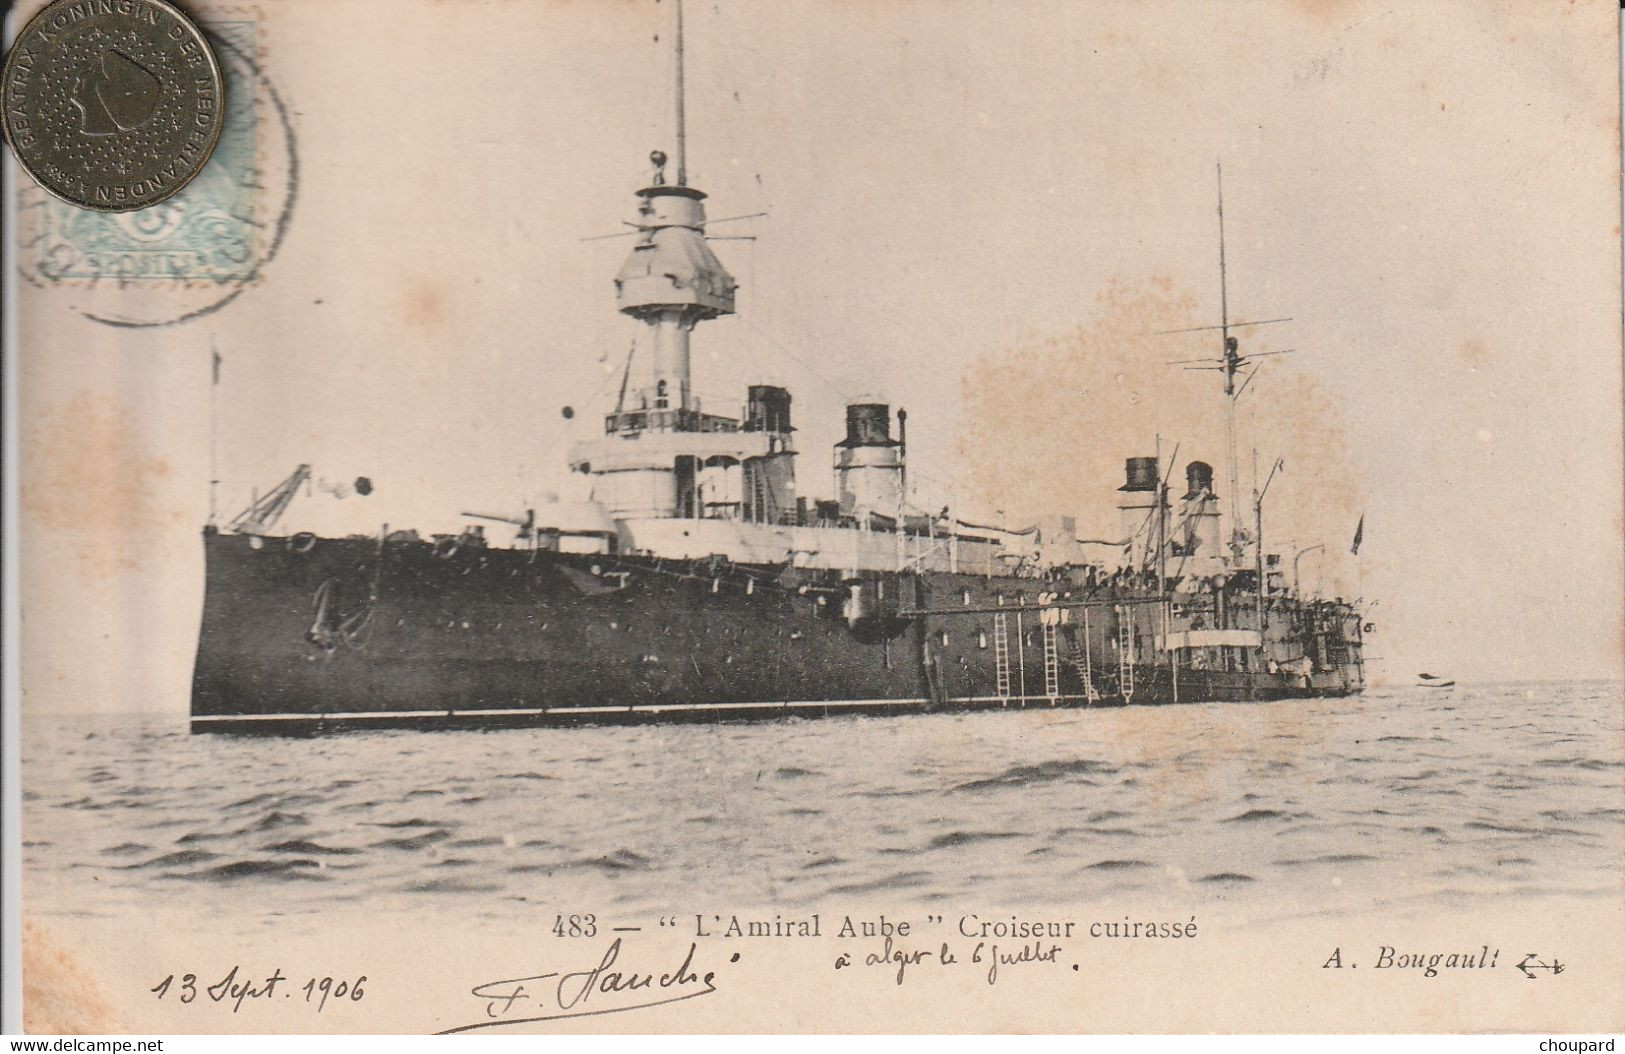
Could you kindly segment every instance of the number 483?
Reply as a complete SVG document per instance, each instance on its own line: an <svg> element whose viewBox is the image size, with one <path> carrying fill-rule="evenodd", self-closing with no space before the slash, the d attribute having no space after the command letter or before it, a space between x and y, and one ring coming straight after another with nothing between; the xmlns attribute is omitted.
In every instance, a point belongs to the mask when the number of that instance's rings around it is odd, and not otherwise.
<svg viewBox="0 0 1625 1054"><path fill-rule="evenodd" d="M583 915L557 915L552 932L559 937L593 937L597 935L597 928L595 915L591 914Z"/></svg>

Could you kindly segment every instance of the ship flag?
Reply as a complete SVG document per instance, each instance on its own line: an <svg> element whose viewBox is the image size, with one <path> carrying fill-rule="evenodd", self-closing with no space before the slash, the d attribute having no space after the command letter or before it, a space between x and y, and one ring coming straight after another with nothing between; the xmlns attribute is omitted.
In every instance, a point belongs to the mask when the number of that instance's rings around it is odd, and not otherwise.
<svg viewBox="0 0 1625 1054"><path fill-rule="evenodd" d="M1351 554L1358 555L1363 539L1364 516L1362 514L1358 523L1351 547Z"/></svg>

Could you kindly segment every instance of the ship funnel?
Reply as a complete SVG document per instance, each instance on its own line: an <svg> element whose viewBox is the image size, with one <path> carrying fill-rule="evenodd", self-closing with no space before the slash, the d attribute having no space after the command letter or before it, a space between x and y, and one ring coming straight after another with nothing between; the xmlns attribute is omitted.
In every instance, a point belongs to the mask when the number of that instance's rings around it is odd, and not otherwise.
<svg viewBox="0 0 1625 1054"><path fill-rule="evenodd" d="M903 466L900 444L890 436L891 409L888 404L870 401L850 403L846 409L847 438L836 445L835 468L841 514L866 520L871 512L888 517L898 517L903 499Z"/></svg>
<svg viewBox="0 0 1625 1054"><path fill-rule="evenodd" d="M1127 492L1156 491L1159 481L1159 466L1157 457L1133 457L1126 460L1126 483L1120 490Z"/></svg>
<svg viewBox="0 0 1625 1054"><path fill-rule="evenodd" d="M1203 461L1191 461L1186 468L1187 488L1176 523L1174 544L1185 562L1185 566L1190 573L1200 575L1216 573L1221 570L1220 519L1219 503L1213 490L1213 468Z"/></svg>
<svg viewBox="0 0 1625 1054"><path fill-rule="evenodd" d="M791 394L782 387L766 385L753 385L748 388L745 431L788 433L792 431L791 420Z"/></svg>
<svg viewBox="0 0 1625 1054"><path fill-rule="evenodd" d="M842 446L850 447L871 446L892 446L890 434L890 408L888 404L870 402L850 403L846 409L847 436Z"/></svg>
<svg viewBox="0 0 1625 1054"><path fill-rule="evenodd" d="M1210 495L1213 490L1213 467L1203 461L1192 461L1187 466L1186 474L1187 480L1187 492L1184 497L1188 500L1199 497L1205 493Z"/></svg>
<svg viewBox="0 0 1625 1054"><path fill-rule="evenodd" d="M1118 505L1122 537L1131 540L1129 560L1133 566L1139 566L1155 552L1158 536L1156 513L1160 488L1159 463L1157 457L1133 457L1126 460L1126 484L1119 489Z"/></svg>

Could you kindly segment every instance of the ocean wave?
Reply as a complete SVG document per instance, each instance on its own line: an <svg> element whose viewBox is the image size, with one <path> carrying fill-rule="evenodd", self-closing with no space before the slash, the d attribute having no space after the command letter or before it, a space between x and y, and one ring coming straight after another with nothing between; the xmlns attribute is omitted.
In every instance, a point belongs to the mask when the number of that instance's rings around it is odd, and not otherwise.
<svg viewBox="0 0 1625 1054"><path fill-rule="evenodd" d="M1342 865L1360 863L1380 862L1380 858L1368 854L1358 853L1331 853L1307 858L1295 859L1285 859L1276 861L1278 866L1289 867L1299 867L1321 865Z"/></svg>
<svg viewBox="0 0 1625 1054"><path fill-rule="evenodd" d="M549 864L526 863L509 865L505 870L511 874L531 874L544 873L551 876L559 865Z"/></svg>
<svg viewBox="0 0 1625 1054"><path fill-rule="evenodd" d="M1250 809L1240 814L1228 818L1222 822L1233 823L1249 823L1270 820L1290 820L1296 818L1290 813L1268 808Z"/></svg>
<svg viewBox="0 0 1625 1054"><path fill-rule="evenodd" d="M497 884L466 881L456 878L435 878L410 883L402 887L405 891L413 893L449 893L488 894L502 891L503 887Z"/></svg>
<svg viewBox="0 0 1625 1054"><path fill-rule="evenodd" d="M492 836L482 836L484 837L466 838L448 842L448 848L468 849L473 848L494 848L505 844L503 838Z"/></svg>
<svg viewBox="0 0 1625 1054"><path fill-rule="evenodd" d="M203 850L193 849L169 853L136 864L128 865L126 869L136 870L161 869L203 863L220 858L220 854Z"/></svg>
<svg viewBox="0 0 1625 1054"><path fill-rule="evenodd" d="M296 839L267 845L263 847L263 851L279 853L294 853L324 855L351 855L360 853L359 849L348 847L331 847L312 841Z"/></svg>
<svg viewBox="0 0 1625 1054"><path fill-rule="evenodd" d="M887 875L872 881L834 886L825 891L826 897L845 896L855 896L878 892L892 892L920 887L933 877L930 873L921 871L906 871Z"/></svg>
<svg viewBox="0 0 1625 1054"><path fill-rule="evenodd" d="M885 788L857 791L852 793L852 797L884 799L889 798L911 798L936 793L934 788L924 787L909 789L889 787Z"/></svg>
<svg viewBox="0 0 1625 1054"><path fill-rule="evenodd" d="M223 807L225 811L233 811L269 803L275 800L276 796L270 793L266 792L234 802Z"/></svg>
<svg viewBox="0 0 1625 1054"><path fill-rule="evenodd" d="M152 847L141 843L126 842L105 848L101 851L103 855L116 856L127 856L149 851Z"/></svg>
<svg viewBox="0 0 1625 1054"><path fill-rule="evenodd" d="M1017 837L1012 832L956 831L958 830L932 838L922 851L931 851L950 848L957 848L983 841L1001 840Z"/></svg>
<svg viewBox="0 0 1625 1054"><path fill-rule="evenodd" d="M654 863L651 859L635 851L622 848L607 855L573 860L561 866L568 868L597 870L613 874L651 870Z"/></svg>
<svg viewBox="0 0 1625 1054"><path fill-rule="evenodd" d="M1544 833L1541 829L1509 824L1502 824L1488 821L1475 820L1466 822L1462 826L1466 829L1508 834L1537 835Z"/></svg>
<svg viewBox="0 0 1625 1054"><path fill-rule="evenodd" d="M1117 767L1105 762L1089 759L1065 761L1048 761L1033 765L1023 765L1011 767L997 775L960 784L951 789L956 792L971 792L1031 786L1069 778L1100 774L1109 775L1118 773ZM1096 786L1092 781L1072 778L1071 782Z"/></svg>
<svg viewBox="0 0 1625 1054"><path fill-rule="evenodd" d="M268 878L287 880L328 880L319 873L321 866L317 861L300 858L291 860L237 860L202 871L164 876L196 881L227 881L239 879Z"/></svg>
<svg viewBox="0 0 1625 1054"><path fill-rule="evenodd" d="M274 810L264 816L251 828L256 831L266 831L279 829L292 826L303 826L308 825L308 819L304 814L286 813Z"/></svg>
<svg viewBox="0 0 1625 1054"><path fill-rule="evenodd" d="M1552 758L1536 760L1535 764L1544 767L1571 767L1594 771L1599 771L1611 769L1625 768L1625 761L1599 758L1574 756L1566 758Z"/></svg>
<svg viewBox="0 0 1625 1054"><path fill-rule="evenodd" d="M448 839L450 835L448 831L436 828L414 836L386 839L372 844L372 848L412 851L427 848L442 840Z"/></svg>
<svg viewBox="0 0 1625 1054"><path fill-rule="evenodd" d="M85 796L58 804L58 808L98 812L106 810L126 808L137 809L149 807L152 803L140 799L132 800L123 796L107 799L98 799Z"/></svg>

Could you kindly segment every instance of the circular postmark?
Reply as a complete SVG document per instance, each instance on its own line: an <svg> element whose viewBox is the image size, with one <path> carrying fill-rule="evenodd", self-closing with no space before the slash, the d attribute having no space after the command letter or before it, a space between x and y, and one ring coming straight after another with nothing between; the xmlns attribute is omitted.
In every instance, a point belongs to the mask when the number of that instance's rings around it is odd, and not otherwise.
<svg viewBox="0 0 1625 1054"><path fill-rule="evenodd" d="M262 282L291 229L300 176L293 114L263 69L269 51L276 50L270 29L254 7L218 9L202 24L224 72L226 116L217 149L198 177L170 199L136 212L108 213L78 209L28 184L18 188L18 275L31 286L30 301L40 311L64 310L110 326L141 328L171 326L213 315Z"/></svg>
<svg viewBox="0 0 1625 1054"><path fill-rule="evenodd" d="M47 192L78 207L103 212L123 212L146 208L169 199L203 169L218 141L224 121L224 80L213 49L195 24L165 0L55 0L30 20L18 36L0 74L0 123L21 167Z"/></svg>

